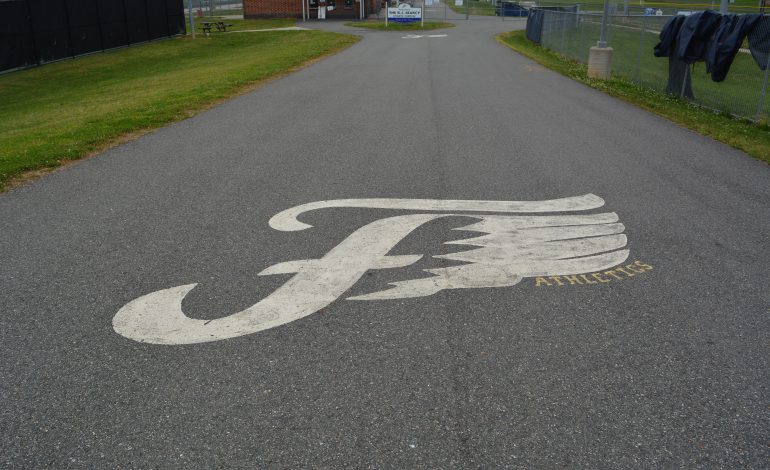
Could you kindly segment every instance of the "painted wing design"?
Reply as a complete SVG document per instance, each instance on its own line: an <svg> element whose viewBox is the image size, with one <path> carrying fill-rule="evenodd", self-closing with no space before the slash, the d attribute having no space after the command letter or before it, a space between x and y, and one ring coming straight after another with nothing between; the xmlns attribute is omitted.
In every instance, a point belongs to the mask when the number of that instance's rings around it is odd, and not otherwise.
<svg viewBox="0 0 770 470"><path fill-rule="evenodd" d="M462 265L424 270L434 276L424 278L394 282L389 289L349 298L349 300L373 300L428 296L445 289L452 289L513 286L526 277L570 275L599 271L619 265L629 257L629 250L624 248L627 243L624 224L618 222L618 215L613 212L585 215L516 216L498 215L473 215L480 222L454 229L484 234L471 238L449 242L445 244L473 246L477 248L433 257L468 263Z"/></svg>

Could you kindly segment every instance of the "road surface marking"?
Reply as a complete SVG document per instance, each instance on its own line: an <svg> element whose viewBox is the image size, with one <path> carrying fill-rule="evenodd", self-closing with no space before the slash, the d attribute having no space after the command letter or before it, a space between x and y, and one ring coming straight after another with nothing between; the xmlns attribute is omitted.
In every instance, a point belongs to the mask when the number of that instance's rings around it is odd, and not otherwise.
<svg viewBox="0 0 770 470"><path fill-rule="evenodd" d="M536 277L534 281L535 287L552 287L568 285L593 285L605 283L621 281L635 276L653 269L651 264L642 262L637 260L630 264L620 267L602 272L587 273L587 274L560 276Z"/></svg>
<svg viewBox="0 0 770 470"><path fill-rule="evenodd" d="M574 214L602 207L605 200L592 194L582 196L542 201L493 201L406 199L350 199L314 202L290 208L275 215L268 221L272 228L283 231L305 230L312 227L296 219L305 212L327 208L369 208L420 211L424 213L386 217L360 227L321 258L282 262L264 269L258 275L295 274L285 284L251 307L235 314L211 320L189 318L182 310L182 300L198 284L188 284L157 291L135 299L119 310L113 319L113 330L126 337L141 342L171 345L202 343L247 335L282 325L315 313L339 299L369 270L389 269L410 266L424 257L420 254L387 255L399 242L423 225L441 218L462 216L476 220L453 230L475 233L464 239L444 243L474 248L433 257L467 264L424 270L429 276L394 282L384 290L351 297L347 300L366 301L430 296L442 290L515 286L525 277L566 277L607 270L625 262L629 255L624 227L614 212ZM555 212L568 214L530 215Z"/></svg>
<svg viewBox="0 0 770 470"><path fill-rule="evenodd" d="M427 35L422 35L408 34L410 35L402 36L402 38L407 39L416 39L425 37L430 38L440 38L447 37L447 34Z"/></svg>

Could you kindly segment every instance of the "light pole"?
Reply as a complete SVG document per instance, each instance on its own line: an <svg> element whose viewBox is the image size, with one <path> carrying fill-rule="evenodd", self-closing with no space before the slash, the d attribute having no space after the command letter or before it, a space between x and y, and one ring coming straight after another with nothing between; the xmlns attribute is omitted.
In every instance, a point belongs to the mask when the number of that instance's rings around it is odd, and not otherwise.
<svg viewBox="0 0 770 470"><path fill-rule="evenodd" d="M610 79L613 48L607 46L607 35L609 16L609 0L604 0L604 6L601 24L601 28L600 37L597 45L590 48L589 53L588 67L587 74L589 78Z"/></svg>
<svg viewBox="0 0 770 470"><path fill-rule="evenodd" d="M601 24L600 38L597 44L598 47L603 48L607 48L607 27L609 12L609 0L604 0L603 12Z"/></svg>
<svg viewBox="0 0 770 470"><path fill-rule="evenodd" d="M193 7L192 0L188 0L189 21L190 25L191 34L193 39L195 38L194 19L193 14Z"/></svg>

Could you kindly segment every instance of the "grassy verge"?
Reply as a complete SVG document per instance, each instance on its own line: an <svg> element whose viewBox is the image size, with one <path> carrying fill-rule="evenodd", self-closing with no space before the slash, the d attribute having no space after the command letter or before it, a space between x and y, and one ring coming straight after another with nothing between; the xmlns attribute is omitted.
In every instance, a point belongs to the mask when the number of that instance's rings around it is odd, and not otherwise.
<svg viewBox="0 0 770 470"><path fill-rule="evenodd" d="M715 114L711 111L691 104L686 101L639 86L622 77L614 77L607 81L588 79L585 65L540 47L526 39L524 31L516 31L497 35L498 41L527 57L557 72L666 118L680 125L741 150L761 160L770 163L770 127L765 123L754 124L721 114Z"/></svg>
<svg viewBox="0 0 770 470"><path fill-rule="evenodd" d="M175 38L55 63L36 68L0 76L0 157L0 191L13 180L19 182L32 171L58 166L67 161L77 159L102 150L126 138L189 116L239 92L251 89L256 83L285 73L307 62L349 46L358 40L356 36L317 31L282 31L232 34L212 34L210 38Z"/></svg>
<svg viewBox="0 0 770 470"><path fill-rule="evenodd" d="M663 17L615 17L608 28L609 44L614 48L612 68L613 74L630 78L637 83L664 92L668 81L668 59L653 56L653 48L660 41L658 33L668 19ZM740 52L733 62L726 80L718 83L714 82L706 72L704 62L696 63L692 75L692 87L695 99L699 104L743 117L756 117L764 75L750 54ZM544 28L540 46L587 64L589 48L600 38L601 21L599 17L584 17L580 22L566 22L561 27ZM763 109L765 115L770 115L770 103L766 103Z"/></svg>
<svg viewBox="0 0 770 470"><path fill-rule="evenodd" d="M352 22L346 23L346 26L379 30L388 31L403 31L426 30L431 30L454 27L454 23L431 21L425 21L423 26L420 22L410 23L406 23L388 22L387 28L384 21L364 21L362 22Z"/></svg>
<svg viewBox="0 0 770 470"><path fill-rule="evenodd" d="M609 4L622 12L627 5L629 11L639 14L646 8L662 9L665 15L674 14L678 11L683 10L694 10L701 11L706 9L719 10L720 4L720 0L672 0L650 1L642 0L638 2L625 2L613 0ZM597 11L601 12L603 8L603 1L599 0L585 0L578 2L574 0L546 0L538 2L540 6L570 6L580 3L581 11ZM759 13L760 8L757 0L736 0L728 3L728 13Z"/></svg>
<svg viewBox="0 0 770 470"><path fill-rule="evenodd" d="M450 9L459 14L466 14L466 6L470 15L491 16L495 16L495 6L491 1L479 0L464 0L461 6L456 6L454 0L445 0Z"/></svg>

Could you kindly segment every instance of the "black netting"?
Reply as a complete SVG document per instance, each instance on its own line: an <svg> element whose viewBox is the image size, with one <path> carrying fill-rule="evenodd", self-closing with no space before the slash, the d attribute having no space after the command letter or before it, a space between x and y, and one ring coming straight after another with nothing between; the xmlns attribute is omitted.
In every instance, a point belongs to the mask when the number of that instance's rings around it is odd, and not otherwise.
<svg viewBox="0 0 770 470"><path fill-rule="evenodd" d="M147 41L149 39L147 15L146 0L124 0L129 38L130 43L134 43Z"/></svg>
<svg viewBox="0 0 770 470"><path fill-rule="evenodd" d="M185 33L184 0L0 0L0 71L30 66L41 63L145 41Z"/></svg>
<svg viewBox="0 0 770 470"><path fill-rule="evenodd" d="M167 20L169 35L180 34L184 34L186 28L185 24L184 7L183 0L166 0L166 10L168 13Z"/></svg>
<svg viewBox="0 0 770 470"><path fill-rule="evenodd" d="M99 18L96 0L67 0L65 2L68 14L73 53L77 55L101 50L103 49L99 24Z"/></svg>
<svg viewBox="0 0 770 470"><path fill-rule="evenodd" d="M103 45L105 49L112 48L128 44L128 31L125 16L125 10L122 0L97 0L96 4L99 14L100 25Z"/></svg>
<svg viewBox="0 0 770 470"><path fill-rule="evenodd" d="M34 34L37 53L41 62L45 62L73 56L70 40L70 32L67 26L68 22L67 13L64 2L57 0L27 0L31 13L32 27Z"/></svg>
<svg viewBox="0 0 770 470"><path fill-rule="evenodd" d="M0 1L0 70L5 70L34 65L37 61L28 9L26 1L22 0Z"/></svg>

